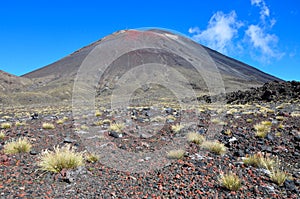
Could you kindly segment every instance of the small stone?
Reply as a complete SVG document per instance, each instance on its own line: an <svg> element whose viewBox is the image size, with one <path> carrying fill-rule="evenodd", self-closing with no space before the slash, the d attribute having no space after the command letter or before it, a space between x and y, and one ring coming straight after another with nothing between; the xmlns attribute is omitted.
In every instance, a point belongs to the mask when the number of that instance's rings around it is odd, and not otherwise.
<svg viewBox="0 0 300 199"><path fill-rule="evenodd" d="M173 113L173 109L171 108L166 108L165 111L167 114L172 114Z"/></svg>
<svg viewBox="0 0 300 199"><path fill-rule="evenodd" d="M39 153L37 151L33 150L31 150L30 153L30 155L37 155Z"/></svg>
<svg viewBox="0 0 300 199"><path fill-rule="evenodd" d="M261 145L261 150L269 153L273 152L272 147L263 145L262 147Z"/></svg>
<svg viewBox="0 0 300 199"><path fill-rule="evenodd" d="M266 138L268 139L266 140L273 141L274 139L274 137L272 135L268 134L267 134Z"/></svg>
<svg viewBox="0 0 300 199"><path fill-rule="evenodd" d="M137 121L141 123L145 122L144 121L144 119L142 118L138 118Z"/></svg>
<svg viewBox="0 0 300 199"><path fill-rule="evenodd" d="M31 115L31 119L34 120L39 118L38 113L35 113Z"/></svg>
<svg viewBox="0 0 300 199"><path fill-rule="evenodd" d="M244 164L244 162L234 162L235 167L236 166L240 166Z"/></svg>
<svg viewBox="0 0 300 199"><path fill-rule="evenodd" d="M300 186L300 179L298 180L296 180L295 183L296 186Z"/></svg>
<svg viewBox="0 0 300 199"><path fill-rule="evenodd" d="M295 151L293 154L295 156L300 156L300 153L299 153Z"/></svg>
<svg viewBox="0 0 300 199"><path fill-rule="evenodd" d="M235 151L233 155L239 157L244 157L245 155L245 153L241 150L237 150L239 151Z"/></svg>
<svg viewBox="0 0 300 199"><path fill-rule="evenodd" d="M199 131L198 129L198 133L202 135L206 132L205 131L204 129L200 129Z"/></svg>
<svg viewBox="0 0 300 199"><path fill-rule="evenodd" d="M151 159L151 157L145 157L145 161L147 161Z"/></svg>
<svg viewBox="0 0 300 199"><path fill-rule="evenodd" d="M167 123L174 123L174 120L170 119L167 119Z"/></svg>
<svg viewBox="0 0 300 199"><path fill-rule="evenodd" d="M295 192L293 191L297 191L296 188L295 184L292 180L288 180L288 178L284 183L285 188L290 191Z"/></svg>
<svg viewBox="0 0 300 199"><path fill-rule="evenodd" d="M3 162L8 161L8 159L9 159L7 155L1 155L0 157L0 161Z"/></svg>
<svg viewBox="0 0 300 199"><path fill-rule="evenodd" d="M71 139L70 137L68 137L64 138L64 141L62 142L67 143L72 143L76 140Z"/></svg>
<svg viewBox="0 0 300 199"><path fill-rule="evenodd" d="M140 134L140 138L143 139L148 139L146 138L150 137L145 134Z"/></svg>
<svg viewBox="0 0 300 199"><path fill-rule="evenodd" d="M119 136L120 138L119 133L112 131L113 132L109 132L109 135L115 138L119 138Z"/></svg>
<svg viewBox="0 0 300 199"><path fill-rule="evenodd" d="M295 137L294 135L294 141L299 142L300 140L300 135L296 135Z"/></svg>
<svg viewBox="0 0 300 199"><path fill-rule="evenodd" d="M237 138L233 137L229 139L230 144L231 143L237 141Z"/></svg>
<svg viewBox="0 0 300 199"><path fill-rule="evenodd" d="M206 126L202 123L199 123L198 126L200 127L204 127Z"/></svg>

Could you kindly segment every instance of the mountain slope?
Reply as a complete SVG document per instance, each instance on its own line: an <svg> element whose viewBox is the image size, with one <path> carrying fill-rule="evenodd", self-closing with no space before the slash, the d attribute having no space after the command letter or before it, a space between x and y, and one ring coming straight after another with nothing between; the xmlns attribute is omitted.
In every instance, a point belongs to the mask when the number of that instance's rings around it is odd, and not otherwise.
<svg viewBox="0 0 300 199"><path fill-rule="evenodd" d="M27 78L23 77L19 77L8 73L1 70L0 71L0 91L3 92L7 92L13 90L17 90L22 88L25 86L30 84L31 82L31 80Z"/></svg>
<svg viewBox="0 0 300 199"><path fill-rule="evenodd" d="M27 90L31 92L41 92L46 93L53 97L55 100L70 99L73 85L77 72L82 63L86 57L97 45L101 45L106 42L118 41L121 46L125 39L135 39L146 33L142 31L131 30L119 31L78 50L73 53L54 63L21 76L30 79L34 82ZM182 36L161 30L149 30L148 33L160 38L166 49L172 49L172 45L176 45L183 49L191 46L196 51L200 51L204 48L215 63L220 73L225 85L226 92L248 89L252 87L257 87L262 85L267 82L276 80L283 81L275 77L267 74L255 68L210 49ZM111 63L105 72L104 78L100 80L100 89L112 89L115 85L120 77L132 68L141 64L150 63L166 63L173 67L183 75L189 82L192 87L202 93L207 91L205 83L202 78L193 67L190 62L175 54L164 50L143 48L133 51L123 55ZM100 57L100 59L106 59L106 57Z"/></svg>

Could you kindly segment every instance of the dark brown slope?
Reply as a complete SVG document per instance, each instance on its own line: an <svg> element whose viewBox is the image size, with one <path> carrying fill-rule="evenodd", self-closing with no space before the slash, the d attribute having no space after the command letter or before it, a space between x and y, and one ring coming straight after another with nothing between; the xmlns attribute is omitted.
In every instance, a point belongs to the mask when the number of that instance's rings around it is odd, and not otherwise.
<svg viewBox="0 0 300 199"><path fill-rule="evenodd" d="M123 40L133 35L136 36L143 33L142 31L129 30L125 31L120 31L112 34L75 52L68 56L54 63L37 70L31 72L22 76L31 79L34 83L28 90L33 91L47 93L55 98L55 100L62 99L70 99L73 85L74 79L81 64L86 57L95 47L105 41L116 40L122 45ZM155 34L155 36L161 37L162 41L166 41L167 45L182 45L182 48L192 45L195 51L200 50L204 47L215 63L220 72L223 79L226 91L228 92L247 89L260 86L267 82L276 80L283 81L246 64L221 54L182 36L173 34L162 30L151 30L151 34ZM105 72L105 78L100 81L103 88L106 84L112 89L118 78L127 71L133 67L143 63L167 63L175 68L188 79L191 84L195 89L199 89L199 93L205 91L205 83L189 62L174 54L171 54L166 51L144 49L140 49L124 55L115 60ZM169 41L174 36L176 39Z"/></svg>
<svg viewBox="0 0 300 199"><path fill-rule="evenodd" d="M39 69L31 72L22 76L32 79L42 79L46 81L51 81L56 80L63 77L71 77L75 76L78 69L80 65L89 52L97 45L101 44L102 39L98 41L87 46L58 61L54 63ZM204 46L201 46L206 49L208 53L216 63L218 68L224 76L228 75L235 79L246 81L256 81L259 83L264 83L270 81L281 80L273 76L267 74L257 69L239 61L226 56L211 49ZM103 39L112 39L115 37L119 37L120 40L127 35L129 31L119 31ZM185 45L191 45L191 43L195 43L193 41L179 36L181 40L185 41ZM167 32L158 30L152 30L159 34L164 34ZM200 44L198 48L201 48ZM170 32L166 34L171 34ZM122 36L119 35L122 34Z"/></svg>

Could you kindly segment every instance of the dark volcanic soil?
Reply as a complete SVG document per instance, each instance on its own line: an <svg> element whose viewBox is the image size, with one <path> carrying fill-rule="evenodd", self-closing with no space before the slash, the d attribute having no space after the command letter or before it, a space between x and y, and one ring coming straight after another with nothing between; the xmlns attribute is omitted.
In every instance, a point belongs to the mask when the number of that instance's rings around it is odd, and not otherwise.
<svg viewBox="0 0 300 199"><path fill-rule="evenodd" d="M245 105L227 105L225 109L214 108L213 104L206 104L184 110L197 125L181 130L179 134L184 135L192 130L204 135L212 122L211 116L220 113L227 113L223 119L223 130L216 132L215 138L227 146L227 152L223 155L218 155L202 149L198 144L186 142L181 146L186 152L183 158L179 160L172 160L161 167L141 173L119 171L118 167L110 168L100 160L94 164L86 162L84 166L74 170L63 170L58 174L42 171L38 168L39 154L46 149L51 149L55 146L70 143L79 151L84 151L87 146L78 135L88 130L85 126L78 127L72 116L71 107L41 107L35 110L28 108L18 109L8 108L2 110L0 123L9 122L13 124L11 128L0 130L6 135L0 142L0 198L298 198L300 191L300 170L299 166L300 154L300 103L292 97L287 101L283 97L279 103L259 101ZM149 138L132 137L128 134L133 133L130 125L132 121L124 120L125 128L122 132L122 137L116 138L109 134L108 125L103 124L99 127L103 133L104 137L111 143L112 151L114 147L124 150L136 152L149 152L157 150L171 143L175 136L179 136L171 130L171 126L179 122L180 112L176 113L169 108L165 107L161 109L161 117L168 118L163 128L153 136ZM261 169L243 164L243 157L258 152L280 160L282 169L288 173L289 177L281 187L271 181L267 170ZM102 110L103 114L95 119L95 121L107 119L113 122L118 116L129 115L135 110L136 130L143 126L154 117L149 114L145 115L145 110L151 112L151 107L115 111L109 110ZM12 155L4 154L3 147L10 140L19 137L28 137L33 147L29 153ZM242 180L242 187L237 191L230 191L220 185L219 179L222 173L226 173L231 171L237 174ZM271 130L265 138L256 138L253 126L262 121L268 121L272 123ZM44 122L54 123L55 128L48 130L41 128ZM26 126L15 126L17 120L25 120ZM39 118L32 120L29 115L34 112L38 112ZM67 117L62 124L55 123L63 117ZM277 92L277 87L269 86L271 92ZM256 92L263 92L264 87ZM285 93L296 92L296 90L292 90ZM231 134L224 133L229 129ZM146 158L140 161L151 161ZM88 117L83 115L82 119ZM172 118L171 114L177 116ZM276 87L276 91L271 89ZM293 83L289 83L293 87Z"/></svg>

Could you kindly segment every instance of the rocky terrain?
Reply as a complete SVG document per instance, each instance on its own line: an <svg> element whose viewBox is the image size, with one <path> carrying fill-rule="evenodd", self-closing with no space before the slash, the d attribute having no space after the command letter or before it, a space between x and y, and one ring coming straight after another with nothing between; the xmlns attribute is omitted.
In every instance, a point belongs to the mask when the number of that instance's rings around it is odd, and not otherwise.
<svg viewBox="0 0 300 199"><path fill-rule="evenodd" d="M187 107L183 109L178 109L178 104L170 104L159 107L130 107L125 110L111 110L106 107L99 107L97 114L83 115L79 118L72 118L72 108L67 106L61 107L50 106L10 108L2 108L0 124L11 123L10 127L2 127L1 132L5 135L1 138L0 153L0 192L1 198L298 198L300 183L300 170L299 166L300 152L300 105L298 96L290 94L297 92L299 83L289 82L284 84L280 83L267 84L260 88L245 92L237 92L232 99L244 101L249 92L256 94L247 104L228 104L222 108L208 103L201 104L197 107ZM53 150L53 146L71 144L78 152L82 152L89 148L88 142L81 136L96 126L99 130L99 137L94 137L93 143L108 147L107 150L113 151L117 149L135 153L153 153L158 150L172 144L177 137L182 137L185 141L178 147L184 150L184 156L178 159L169 159L166 152L165 157L158 168L154 166L146 171L124 171L121 161L113 166L107 164L107 157L100 156L99 161L91 162L85 160L84 165L74 169L63 169L58 173L41 170L39 163L42 152L46 149ZM288 176L283 184L279 185L272 181L269 170L246 164L243 160L253 154L261 154L265 157L273 158ZM199 144L187 141L185 137L191 131L207 137L208 127L214 124L221 124L223 128L214 134L214 138L225 145L226 153L219 154L205 149ZM10 141L25 136L33 146L28 153L7 154L4 151L5 145ZM222 174L233 171L241 180L241 187L234 192L224 187L220 181ZM254 126L263 121L270 123L270 128L265 137L258 137ZM134 136L140 128L143 133L155 128L158 120L162 121L163 127L150 137ZM179 123L183 114L187 115L188 119L197 125L183 126L178 132L172 127ZM155 157L145 157L138 160L135 164L155 164ZM258 97L267 90L271 93L282 93L269 100ZM117 120L125 126L118 134L110 128ZM94 121L94 127L77 123L86 120ZM212 116L218 114L224 114L221 120L212 120ZM53 124L53 128L48 129L42 127L45 122ZM282 92L277 88L285 88L286 92ZM150 114L154 112L159 114Z"/></svg>

